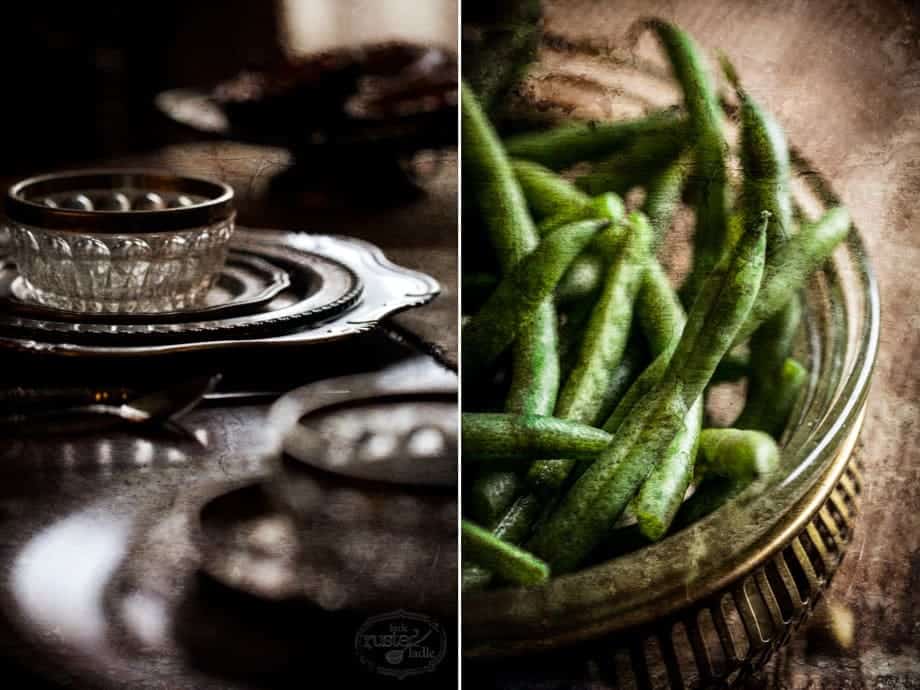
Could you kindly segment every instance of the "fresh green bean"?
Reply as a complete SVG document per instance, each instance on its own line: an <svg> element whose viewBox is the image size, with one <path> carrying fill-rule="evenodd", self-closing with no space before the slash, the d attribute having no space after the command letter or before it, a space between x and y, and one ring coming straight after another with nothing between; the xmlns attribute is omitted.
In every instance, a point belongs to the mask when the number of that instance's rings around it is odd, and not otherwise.
<svg viewBox="0 0 920 690"><path fill-rule="evenodd" d="M739 479L764 475L772 471L779 465L779 450L773 438L764 432L731 428L713 428L703 430L700 436L698 471L703 474Z"/></svg>
<svg viewBox="0 0 920 690"><path fill-rule="evenodd" d="M552 231L570 223L593 218L608 218L615 224L619 224L625 216L625 208L622 200L618 195L611 193L605 193L594 197L583 196L586 200L584 207L566 207L559 212L543 220L538 226L539 235L544 236Z"/></svg>
<svg viewBox="0 0 920 690"><path fill-rule="evenodd" d="M526 200L514 174L510 161L502 148L498 137L468 86L462 85L461 116L463 146L464 184L472 193L484 219L502 271L507 272L536 247L539 240L535 225L528 211Z"/></svg>
<svg viewBox="0 0 920 690"><path fill-rule="evenodd" d="M789 240L792 221L792 207L790 187L791 170L788 147L781 127L742 87L735 70L726 57L722 56L723 70L736 91L741 102L741 158L744 175L741 198L741 212L745 223L763 210L769 211L771 216L767 231L767 248L766 271L771 273L780 248ZM770 400L773 394L783 398L783 389L776 385L782 378L784 364L791 351L801 320L801 304L794 295L779 311L764 321L751 338L750 352L752 365L748 383L747 399L740 420L749 425L758 415L755 410L775 409L780 400ZM789 415L787 408L779 412L784 416Z"/></svg>
<svg viewBox="0 0 920 690"><path fill-rule="evenodd" d="M746 322L736 335L736 344L744 342L767 320L787 305L794 296L802 290L811 274L829 258L837 246L846 236L850 227L850 215L844 207L836 207L827 211L816 223L805 225L782 246L775 251L769 266L765 269L763 279L757 299Z"/></svg>
<svg viewBox="0 0 920 690"><path fill-rule="evenodd" d="M749 399L737 420L733 424L736 428L762 430L777 439L781 436L798 397L808 378L808 370L794 359L788 357L773 381L763 383L764 388Z"/></svg>
<svg viewBox="0 0 920 690"><path fill-rule="evenodd" d="M576 178L575 183L578 188L587 193L594 195L606 192L613 192L622 195L634 187L644 185L653 179L678 158L687 146L689 130L685 123L681 127L652 136L648 135L636 138L630 145L610 158L595 165L592 171Z"/></svg>
<svg viewBox="0 0 920 690"><path fill-rule="evenodd" d="M555 294L557 304L561 307L595 297L600 290L606 267L605 259L590 251L590 247L574 260L557 287Z"/></svg>
<svg viewBox="0 0 920 690"><path fill-rule="evenodd" d="M690 408L683 425L640 489L634 501L633 508L641 533L654 542L664 536L682 502L693 475L698 440L703 418L703 399L702 394ZM657 262L652 262L648 269L637 302L637 311L643 331L652 353L670 359L685 325L686 317L666 274ZM670 224L665 212L662 222ZM627 414L626 410L621 410L620 415Z"/></svg>
<svg viewBox="0 0 920 690"><path fill-rule="evenodd" d="M493 461L543 457L557 454L576 458L594 458L611 440L611 434L579 422L557 418L532 415L512 415L496 413L462 413L462 444L464 459L469 458L478 461Z"/></svg>
<svg viewBox="0 0 920 690"><path fill-rule="evenodd" d="M539 236L529 213L526 200L514 174L511 163L490 123L465 83L462 87L461 119L463 143L464 190L469 190L480 210L502 271L506 276L522 259L533 251L539 242ZM557 320L552 298L548 296L536 308L529 323L522 325L512 350L510 383L506 411L534 414L549 414L554 407L559 385L559 365L557 347ZM501 513L501 506L495 502L496 496L505 496L507 500L513 492L508 491L508 473L486 473L475 486L482 503ZM473 375L464 368L464 377Z"/></svg>
<svg viewBox="0 0 920 690"><path fill-rule="evenodd" d="M550 130L521 134L510 138L505 142L509 155L536 162L555 170L561 170L582 161L590 161L605 157L627 146L638 137L656 137L669 130L682 128L682 119L678 111L672 109L658 112L637 119L607 122L590 122L563 125Z"/></svg>
<svg viewBox="0 0 920 690"><path fill-rule="evenodd" d="M578 213L591 204L591 198L569 182L552 171L536 163L519 160L512 160L512 167L533 214L538 218L547 218L569 211Z"/></svg>
<svg viewBox="0 0 920 690"><path fill-rule="evenodd" d="M748 228L732 252L721 260L704 283L661 382L635 406L632 414L623 421L610 444L565 495L556 510L537 532L530 544L535 553L545 558L556 572L565 572L577 567L598 543L635 494L682 427L690 408L703 392L716 366L730 346L735 333L747 317L763 273L766 221L759 226Z"/></svg>
<svg viewBox="0 0 920 690"><path fill-rule="evenodd" d="M497 538L513 544L521 544L530 533L531 527L537 519L542 509L540 501L534 496L525 494L516 499L507 510L501 520L493 527L492 534ZM493 574L489 569L469 561L464 561L462 573L462 591L485 588L493 578Z"/></svg>
<svg viewBox="0 0 920 690"><path fill-rule="evenodd" d="M631 213L628 222L629 229L621 252L609 269L601 294L593 309L581 342L575 364L560 393L555 412L556 417L588 423L596 423L607 405L610 383L625 349L632 319L634 301L650 259L651 229L643 213ZM528 480L537 492L548 492L559 488L578 459L569 453L559 458L536 461L528 473Z"/></svg>
<svg viewBox="0 0 920 690"><path fill-rule="evenodd" d="M506 412L526 414L551 414L556 401L560 379L560 366L558 348L557 318L555 309L551 297L538 306L532 321L524 326L513 344L510 371L510 384L505 408Z"/></svg>
<svg viewBox="0 0 920 690"><path fill-rule="evenodd" d="M651 243L651 230L644 215L634 211L628 219L628 229L621 252L608 270L600 296L592 311L579 351L578 362L565 383L557 401L556 416L588 423L597 422L600 393L606 390L609 379L625 348L633 313L633 306L637 292L642 284L648 263Z"/></svg>
<svg viewBox="0 0 920 690"><path fill-rule="evenodd" d="M692 302L702 284L725 250L727 229L727 178L725 165L727 148L722 128L722 114L716 92L698 46L688 34L674 25L657 19L645 20L644 25L653 31L667 54L675 77L682 87L685 105L696 152L696 175L699 185L696 207L696 230L694 234L694 251L692 271L686 282L687 303Z"/></svg>
<svg viewBox="0 0 920 690"><path fill-rule="evenodd" d="M643 210L648 218L654 233L653 247L655 251L670 229L675 212L681 199L682 190L692 170L694 153L692 149L688 149L677 158L669 165L651 179L646 190L646 195L643 205Z"/></svg>
<svg viewBox="0 0 920 690"><path fill-rule="evenodd" d="M463 360L465 371L474 375L486 369L515 339L527 324L532 322L541 306L554 290L571 263L597 233L610 225L608 220L595 220L575 223L555 231L546 237L534 251L519 262L504 278L480 310L464 325L462 333L464 347Z"/></svg>
<svg viewBox="0 0 920 690"><path fill-rule="evenodd" d="M703 398L701 394L690 408L680 429L657 464L642 484L633 504L633 508L640 530L645 537L652 541L657 541L665 535L678 511L693 477L703 417Z"/></svg>
<svg viewBox="0 0 920 690"><path fill-rule="evenodd" d="M741 204L743 224L755 222L758 215L765 210L771 214L767 230L767 265L770 266L772 254L791 236L792 206L790 188L791 170L788 146L784 132L776 120L753 99L741 85L734 67L723 54L720 59L724 73L735 90L741 102L740 117L741 130L740 145L740 155L743 173Z"/></svg>
<svg viewBox="0 0 920 690"><path fill-rule="evenodd" d="M464 32L462 49L464 78L473 86L488 113L498 109L508 93L525 73L537 54L542 35L541 0L517 0L487 7L484 14L474 15L475 8L464 8L465 27L469 24L477 29L474 33Z"/></svg>
<svg viewBox="0 0 920 690"><path fill-rule="evenodd" d="M488 568L508 581L525 586L541 584L549 578L550 571L548 565L532 554L508 542L501 540L488 531L466 520L462 520L462 547L464 555L470 560Z"/></svg>
<svg viewBox="0 0 920 690"><path fill-rule="evenodd" d="M657 261L650 261L637 297L636 311L642 331L650 347L652 354L656 356L667 350L669 345L675 344L683 329L686 318L683 309L666 273Z"/></svg>
<svg viewBox="0 0 920 690"><path fill-rule="evenodd" d="M476 477L471 485L468 494L468 503L470 514L474 519L490 528L494 527L508 508L520 493L522 483L518 474L512 471L494 470Z"/></svg>

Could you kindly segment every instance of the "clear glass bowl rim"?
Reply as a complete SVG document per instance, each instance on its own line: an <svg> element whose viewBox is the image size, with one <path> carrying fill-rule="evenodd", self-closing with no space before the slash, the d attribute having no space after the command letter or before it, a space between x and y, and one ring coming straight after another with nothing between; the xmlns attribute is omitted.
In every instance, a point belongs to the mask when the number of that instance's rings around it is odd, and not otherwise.
<svg viewBox="0 0 920 690"><path fill-rule="evenodd" d="M9 188L5 200L5 210L10 221L42 229L79 232L86 234L141 234L187 230L216 224L234 217L234 190L227 183L203 177L178 175L168 171L151 169L104 169L100 168L58 172L34 176L15 183ZM157 192L184 193L204 197L205 201L188 206L172 208L124 211L82 210L55 208L30 200L29 194L47 194L65 192L78 192L90 189L121 189L126 188Z"/></svg>

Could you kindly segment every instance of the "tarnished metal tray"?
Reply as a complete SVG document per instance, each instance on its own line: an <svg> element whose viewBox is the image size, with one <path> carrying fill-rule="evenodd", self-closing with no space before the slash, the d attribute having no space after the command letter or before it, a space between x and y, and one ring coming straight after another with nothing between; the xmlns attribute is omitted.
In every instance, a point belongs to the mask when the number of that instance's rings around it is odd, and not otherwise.
<svg viewBox="0 0 920 690"><path fill-rule="evenodd" d="M7 310L0 314L0 347L21 351L80 356L133 357L217 349L272 345L300 345L331 341L368 330L389 314L430 301L440 291L437 281L427 275L391 264L377 247L361 240L337 236L321 236L294 232L238 229L231 247L280 267L290 275L291 284L267 303L246 314L194 321L155 323L82 323L22 316Z"/></svg>

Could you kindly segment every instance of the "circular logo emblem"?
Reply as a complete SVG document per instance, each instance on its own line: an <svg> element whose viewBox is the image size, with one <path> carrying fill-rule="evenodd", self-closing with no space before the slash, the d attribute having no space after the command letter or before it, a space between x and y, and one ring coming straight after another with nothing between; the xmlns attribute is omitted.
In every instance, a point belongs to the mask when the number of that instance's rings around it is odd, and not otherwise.
<svg viewBox="0 0 920 690"><path fill-rule="evenodd" d="M355 639L355 652L361 663L372 672L401 679L409 676L432 672L446 656L446 636L440 624L427 615L400 610L368 618L358 630Z"/></svg>

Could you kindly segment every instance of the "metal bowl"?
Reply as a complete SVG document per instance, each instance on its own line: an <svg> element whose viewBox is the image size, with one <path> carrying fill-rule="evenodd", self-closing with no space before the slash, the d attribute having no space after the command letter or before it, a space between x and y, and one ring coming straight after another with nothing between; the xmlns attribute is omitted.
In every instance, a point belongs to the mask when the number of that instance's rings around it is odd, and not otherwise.
<svg viewBox="0 0 920 690"><path fill-rule="evenodd" d="M32 298L42 305L74 312L147 313L182 310L202 303L225 263L228 243L234 230L233 190L223 183L153 171L88 171L49 174L21 181L9 189L6 200L12 254Z"/></svg>
<svg viewBox="0 0 920 690"><path fill-rule="evenodd" d="M542 664L564 664L594 662L617 687L724 687L760 668L812 609L832 575L850 537L858 504L860 485L855 452L879 341L879 293L858 231L853 227L846 242L813 278L805 291L806 322L800 355L810 361L810 379L785 432L780 467L713 514L655 544L534 588L509 588L463 596L464 655L480 660L529 654L517 667L522 678ZM801 212L812 219L838 200L816 170L793 150L795 199ZM515 677L515 661L502 660L502 675ZM642 79L655 81L646 69L635 70ZM489 665L470 664L470 676Z"/></svg>

